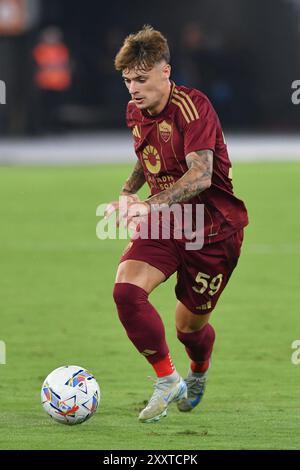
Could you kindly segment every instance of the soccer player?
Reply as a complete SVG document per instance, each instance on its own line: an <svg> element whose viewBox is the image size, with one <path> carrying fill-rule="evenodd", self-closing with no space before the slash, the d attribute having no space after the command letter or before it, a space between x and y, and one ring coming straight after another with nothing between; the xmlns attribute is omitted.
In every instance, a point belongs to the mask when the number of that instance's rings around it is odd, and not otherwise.
<svg viewBox="0 0 300 470"><path fill-rule="evenodd" d="M171 71L169 50L166 38L150 26L144 26L142 30L127 37L115 58L115 67L122 75L131 97L127 110L127 125L132 131L137 161L132 173L126 181L120 193L127 201L127 211L120 214L125 222L139 221L175 204L204 205L204 243L201 249L187 250L184 235L181 240L173 236L169 239L133 237L120 260L113 294L119 316L129 338L137 349L153 367L157 377L154 392L147 405L140 413L139 420L143 422L157 421L166 414L169 403L176 400L179 411L190 411L198 405L204 393L216 333L209 322L211 314L238 261L243 238L243 229L248 223L247 212L243 202L234 195L231 177L231 165L219 120L208 98L200 91L175 84L170 78ZM173 364L166 341L164 326L159 314L148 299L149 294L170 276L177 271L176 299L176 326L178 339L185 347L190 363L187 377L183 380ZM144 201L140 201L137 193L147 181L152 195ZM120 209L117 201L110 205L114 210Z"/></svg>

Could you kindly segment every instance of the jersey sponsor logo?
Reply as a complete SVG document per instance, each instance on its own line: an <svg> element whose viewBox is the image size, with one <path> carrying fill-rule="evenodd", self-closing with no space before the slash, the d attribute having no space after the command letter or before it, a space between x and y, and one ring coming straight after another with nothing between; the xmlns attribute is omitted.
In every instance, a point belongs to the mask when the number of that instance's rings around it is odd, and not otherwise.
<svg viewBox="0 0 300 470"><path fill-rule="evenodd" d="M172 125L168 124L165 120L158 124L160 125L158 126L160 135L164 142L167 143L169 140L171 136L172 132Z"/></svg>
<svg viewBox="0 0 300 470"><path fill-rule="evenodd" d="M160 176L155 177L156 185L160 190L163 190L171 188L175 183L175 178L171 175L164 175L160 177Z"/></svg>
<svg viewBox="0 0 300 470"><path fill-rule="evenodd" d="M144 148L142 156L146 167L149 172L153 174L157 174L160 172L161 166L161 161L160 156L157 150L154 146L150 145L148 145Z"/></svg>

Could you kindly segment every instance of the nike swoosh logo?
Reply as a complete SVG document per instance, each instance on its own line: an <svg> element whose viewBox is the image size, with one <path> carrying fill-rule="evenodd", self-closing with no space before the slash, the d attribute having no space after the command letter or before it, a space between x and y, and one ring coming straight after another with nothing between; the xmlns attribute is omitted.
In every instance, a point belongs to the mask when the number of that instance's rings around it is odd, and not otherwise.
<svg viewBox="0 0 300 470"><path fill-rule="evenodd" d="M171 393L170 393L166 396L168 397L164 397L164 401L167 402L168 402L169 399L171 395Z"/></svg>

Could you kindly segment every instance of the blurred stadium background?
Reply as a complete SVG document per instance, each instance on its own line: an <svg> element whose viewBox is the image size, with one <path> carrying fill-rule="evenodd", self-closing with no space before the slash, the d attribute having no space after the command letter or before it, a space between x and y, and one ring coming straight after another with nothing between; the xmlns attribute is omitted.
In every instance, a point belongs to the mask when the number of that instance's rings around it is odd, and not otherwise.
<svg viewBox="0 0 300 470"><path fill-rule="evenodd" d="M262 449L299 448L299 389L295 375L300 371L291 362L291 343L300 337L299 318L299 248L300 106L292 103L292 82L300 78L300 0L190 0L175 3L168 0L145 2L139 0L103 2L94 0L0 0L0 78L6 85L6 104L0 104L0 254L1 270L0 293L0 339L7 345L7 365L0 365L1 449L140 449L237 449L258 448ZM231 283L219 303L213 318L218 337L209 387L200 414L180 416L172 409L167 421L154 428L142 428L136 421L136 415L151 391L146 378L150 369L130 345L117 317L111 295L115 272L124 241L98 241L95 234L97 205L115 199L135 160L129 134L125 128L126 89L113 67L114 56L126 34L139 30L144 23L149 23L169 37L175 83L198 87L209 96L221 119L234 165L235 192L246 202L250 216L242 258ZM39 389L44 378L53 369L66 363L75 363L90 368L99 379L103 394L100 411L90 422L72 430L52 424L43 413L39 401ZM180 372L185 374L186 360L181 346L175 339L173 317L175 301L170 292L172 279L153 294L152 300L164 317L169 343ZM58 59L64 65L58 76L48 71Z"/></svg>
<svg viewBox="0 0 300 470"><path fill-rule="evenodd" d="M298 157L299 108L291 103L292 82L300 77L300 0L294 0L229 0L225 2L218 0L190 0L176 4L169 0L162 2L156 0L142 5L140 1L133 0L125 7L123 1L103 2L91 0L84 6L80 0L0 0L0 79L6 83L6 105L0 105L0 161L6 164L27 162L44 163L100 162L111 158L130 161L130 139L125 130L124 116L128 94L113 66L113 58L126 34L137 30L146 22L162 30L170 40L174 82L199 88L207 94L215 106L227 135L240 134L239 140L233 139L231 153L233 157L275 158ZM60 75L52 71L57 60L62 66ZM256 139L240 140L249 133L260 136ZM278 134L295 134L292 139L281 139ZM271 134L271 139L263 139L265 133ZM58 140L52 138L54 134L59 134Z"/></svg>

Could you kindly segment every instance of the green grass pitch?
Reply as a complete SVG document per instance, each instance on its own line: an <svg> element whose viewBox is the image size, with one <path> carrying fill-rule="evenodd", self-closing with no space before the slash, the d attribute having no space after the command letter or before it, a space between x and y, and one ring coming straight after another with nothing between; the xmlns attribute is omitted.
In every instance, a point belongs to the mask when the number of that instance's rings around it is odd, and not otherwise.
<svg viewBox="0 0 300 470"><path fill-rule="evenodd" d="M130 343L118 319L111 294L118 260L126 241L99 241L95 234L97 205L115 199L122 184L132 167L127 165L83 167L41 168L4 167L0 169L0 255L1 271L0 294L0 340L6 341L7 363L0 366L0 449L181 449L185 450L218 449L299 449L299 387L300 367L291 363L291 343L300 337L299 307L300 303L299 273L300 257L299 187L300 163L247 163L234 165L234 182L236 194L243 198L248 206L251 223L246 230L244 246L239 264L212 317L217 336L212 367L206 394L201 405L190 414L180 414L174 404L170 406L167 418L156 424L148 425L140 424L137 419L139 411L152 392L152 384L146 377L153 374L151 368ZM40 403L40 389L44 378L52 370L64 364L77 364L92 370L101 385L102 398L99 410L89 422L74 427L63 426L52 421L44 412ZM163 318L172 355L180 374L185 375L188 362L183 346L176 340L174 322L175 297L173 291L175 280L174 276L151 295L151 299Z"/></svg>

